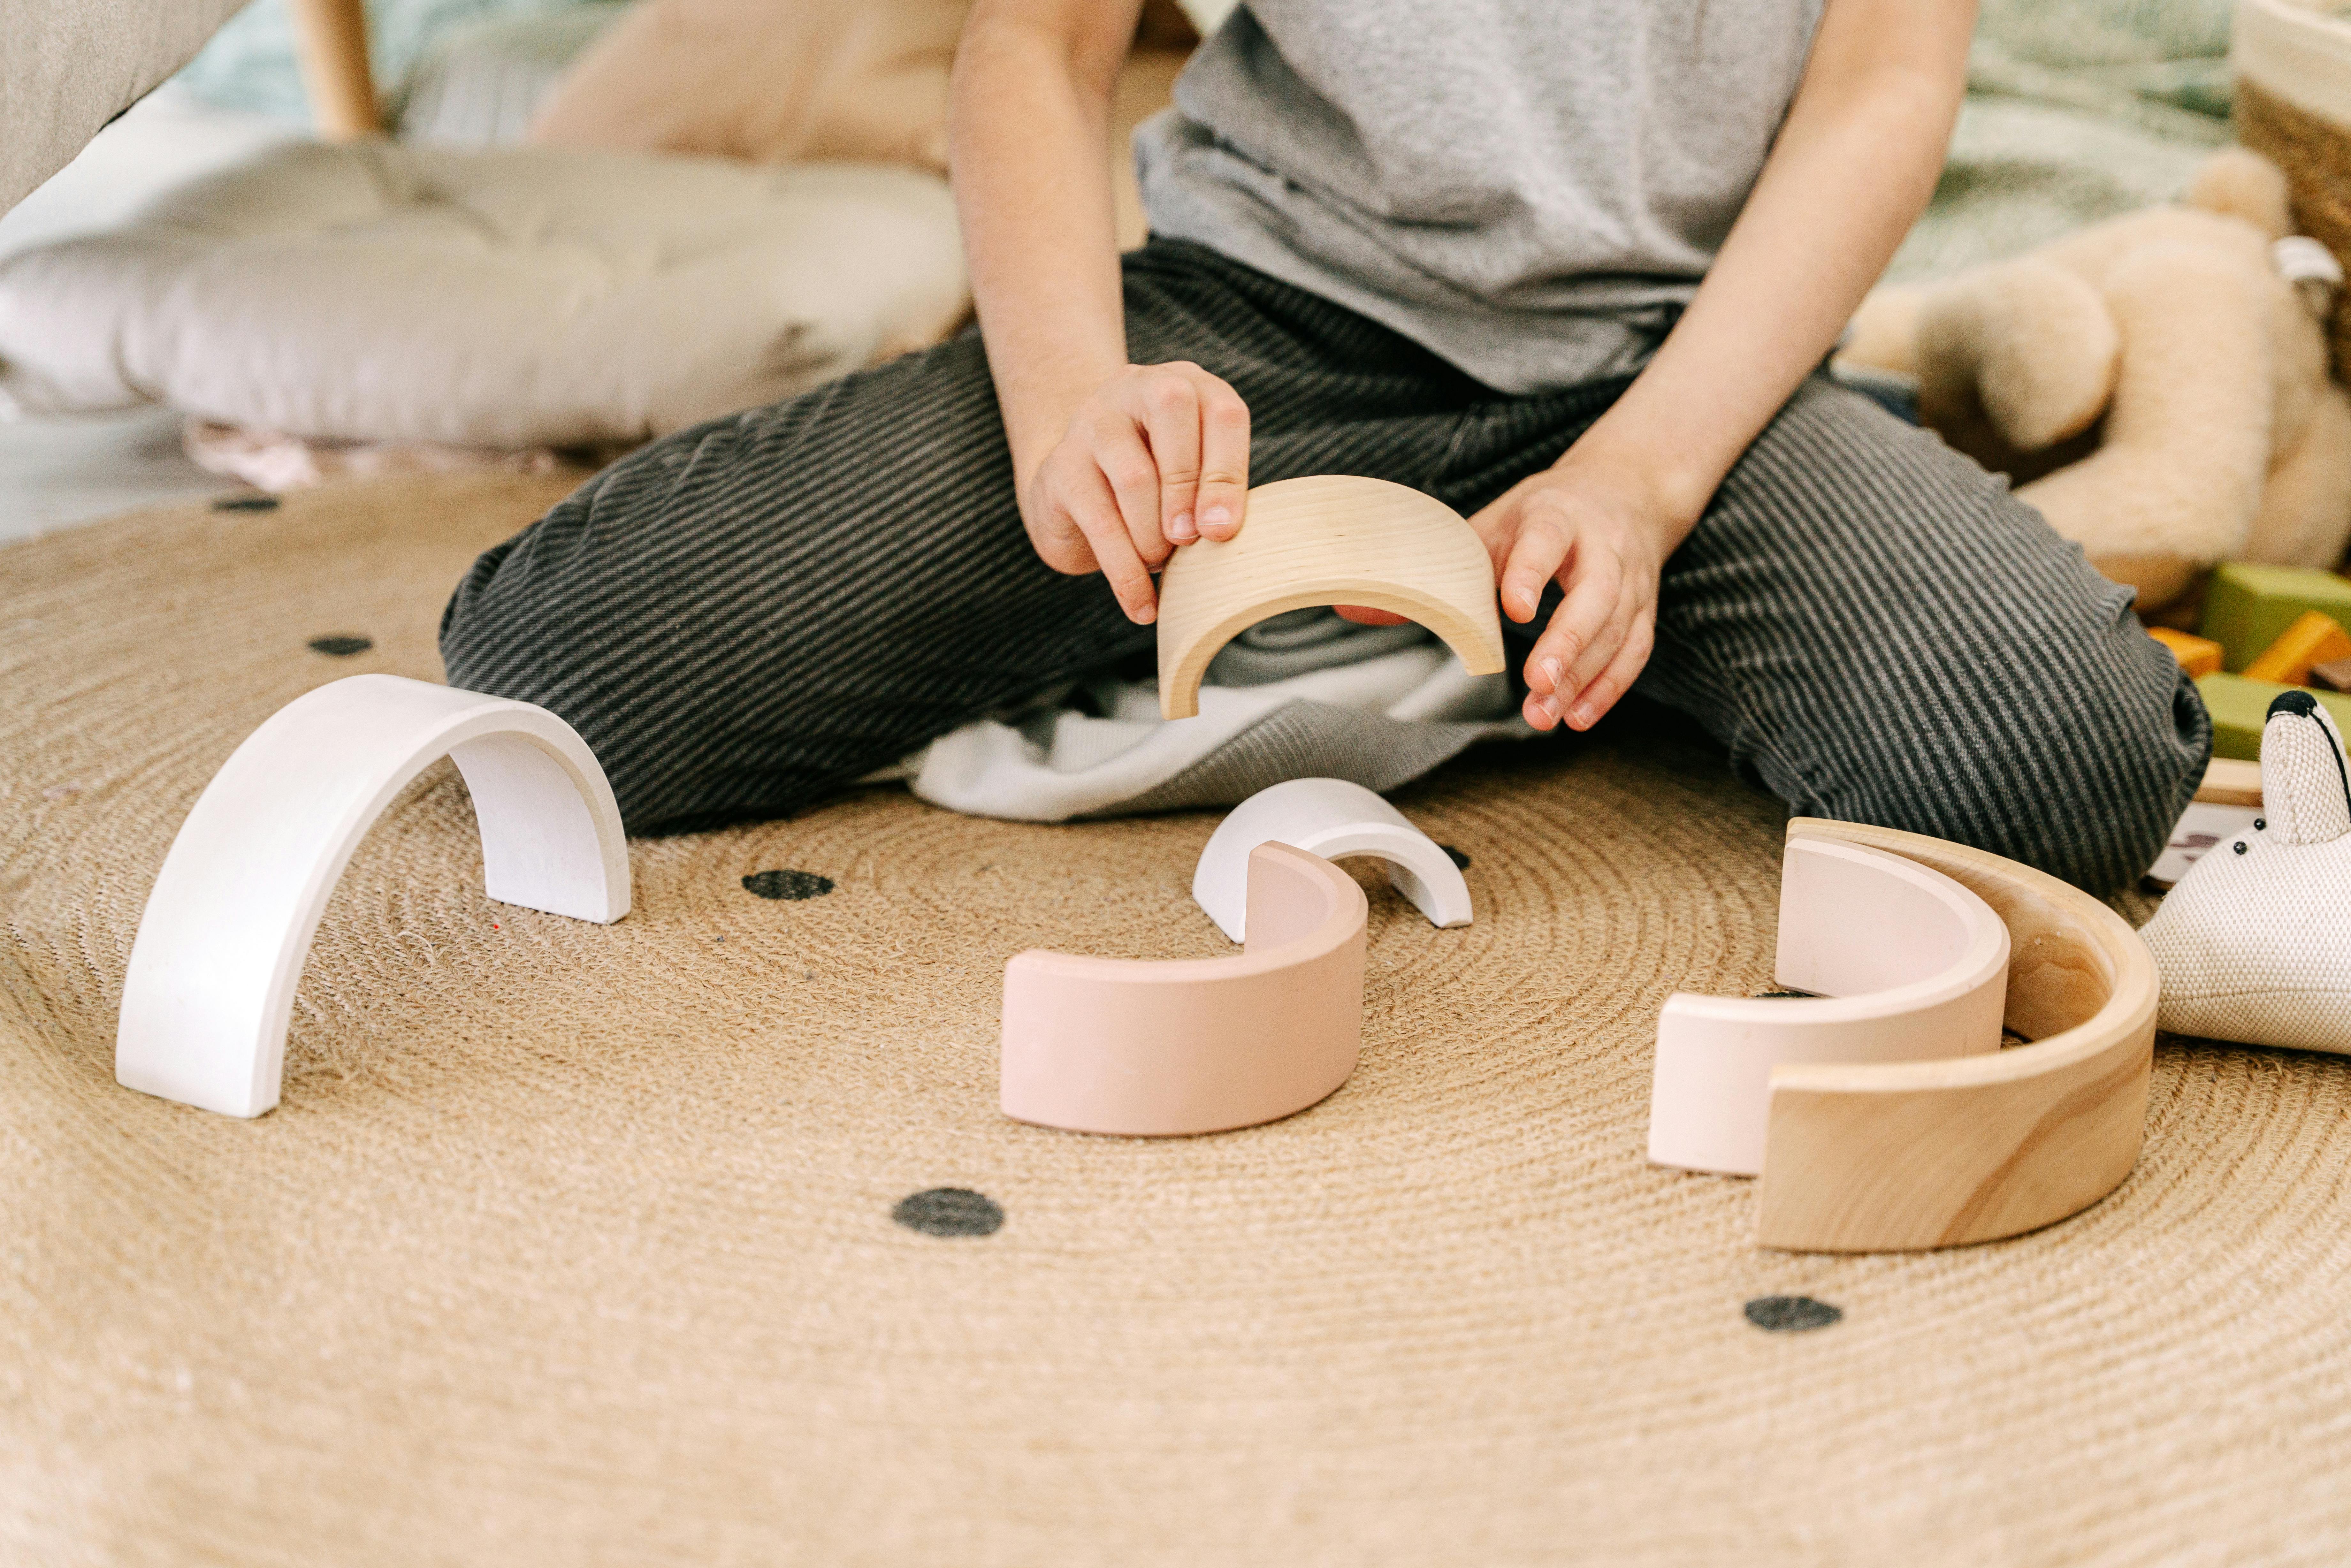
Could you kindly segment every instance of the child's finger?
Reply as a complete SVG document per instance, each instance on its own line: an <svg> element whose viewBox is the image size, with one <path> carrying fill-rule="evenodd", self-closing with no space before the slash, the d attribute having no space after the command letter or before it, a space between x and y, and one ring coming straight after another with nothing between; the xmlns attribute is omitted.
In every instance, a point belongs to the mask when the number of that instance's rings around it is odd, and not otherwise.
<svg viewBox="0 0 2351 1568"><path fill-rule="evenodd" d="M1498 593L1503 612L1518 622L1531 622L1538 610L1544 587L1566 561L1573 541L1568 524L1547 506L1522 516L1519 529L1498 580Z"/></svg>
<svg viewBox="0 0 2351 1568"><path fill-rule="evenodd" d="M1480 538L1489 555L1498 590L1517 537L1516 520L1525 495L1533 487L1533 480L1523 480L1469 516L1467 520Z"/></svg>
<svg viewBox="0 0 2351 1568"><path fill-rule="evenodd" d="M1244 517L1249 479L1250 418L1246 403L1228 383L1204 371L1194 377L1199 397L1201 436L1200 474L1196 496L1196 520L1199 533L1209 539L1229 539L1238 531Z"/></svg>
<svg viewBox="0 0 2351 1568"><path fill-rule="evenodd" d="M1573 674L1579 664L1595 671L1593 648L1618 612L1623 573L1614 550L1587 545L1578 550L1566 593L1529 656L1526 666L1529 687L1567 697L1579 688ZM1604 662L1606 652L1595 656Z"/></svg>
<svg viewBox="0 0 2351 1568"><path fill-rule="evenodd" d="M1192 380L1169 370L1146 376L1136 387L1134 413L1144 428L1157 476L1159 532L1171 546L1190 543L1199 538L1196 514L1196 498L1200 476L1202 436L1199 393Z"/></svg>
<svg viewBox="0 0 2351 1568"><path fill-rule="evenodd" d="M1161 489L1157 466L1134 423L1123 414L1104 418L1094 433L1092 444L1094 462L1114 501L1134 550L1147 567L1163 563L1171 552L1162 530Z"/></svg>
<svg viewBox="0 0 2351 1568"><path fill-rule="evenodd" d="M1067 509L1056 501L1061 455L1057 453L1041 469L1029 509L1029 529L1031 541L1040 559L1054 571L1071 575L1086 575L1100 570L1084 535Z"/></svg>
<svg viewBox="0 0 2351 1568"><path fill-rule="evenodd" d="M1576 730L1589 729L1633 686L1654 647L1654 612L1646 607L1635 615L1623 643L1605 668L1578 694L1566 715L1566 721Z"/></svg>
<svg viewBox="0 0 2351 1568"><path fill-rule="evenodd" d="M1095 471L1089 485L1082 477L1072 481L1063 501L1068 517L1083 534L1107 582L1127 617L1138 624L1150 624L1155 618L1155 595L1150 574L1139 555L1106 480Z"/></svg>
<svg viewBox="0 0 2351 1568"><path fill-rule="evenodd" d="M1582 652L1568 665L1556 693L1562 698L1562 714L1567 712L1565 701L1577 695L1610 664L1629 632L1637 604L1630 595L1620 592L1612 596L1611 607L1602 627L1585 643Z"/></svg>

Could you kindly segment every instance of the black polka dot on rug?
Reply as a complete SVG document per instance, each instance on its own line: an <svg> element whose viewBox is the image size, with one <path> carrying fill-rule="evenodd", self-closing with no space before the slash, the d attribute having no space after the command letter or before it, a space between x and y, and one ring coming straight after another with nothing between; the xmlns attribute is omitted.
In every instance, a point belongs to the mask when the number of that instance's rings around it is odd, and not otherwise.
<svg viewBox="0 0 2351 1568"><path fill-rule="evenodd" d="M1800 1332L1827 1327L1842 1320L1842 1309L1808 1296L1770 1296L1749 1300L1744 1305L1744 1314L1750 1322L1768 1332Z"/></svg>
<svg viewBox="0 0 2351 1568"><path fill-rule="evenodd" d="M276 510L280 507L279 497L270 495L245 495L216 497L210 502L210 509L218 512L259 512Z"/></svg>
<svg viewBox="0 0 2351 1568"><path fill-rule="evenodd" d="M833 891L835 884L831 879L816 873L798 870L778 869L759 872L742 877L742 885L747 891L763 899L798 901L821 896Z"/></svg>
<svg viewBox="0 0 2351 1568"><path fill-rule="evenodd" d="M373 646L371 639L362 636L349 634L330 634L311 639L307 645L313 651L336 657L345 657L367 651Z"/></svg>
<svg viewBox="0 0 2351 1568"><path fill-rule="evenodd" d="M1471 863L1471 858L1468 853L1450 844L1439 844L1438 846L1455 864L1458 869L1468 870Z"/></svg>
<svg viewBox="0 0 2351 1568"><path fill-rule="evenodd" d="M956 1187L943 1187L916 1192L900 1200L892 1210L892 1218L900 1225L937 1238L991 1235L1004 1224L1003 1207L985 1195L973 1190Z"/></svg>

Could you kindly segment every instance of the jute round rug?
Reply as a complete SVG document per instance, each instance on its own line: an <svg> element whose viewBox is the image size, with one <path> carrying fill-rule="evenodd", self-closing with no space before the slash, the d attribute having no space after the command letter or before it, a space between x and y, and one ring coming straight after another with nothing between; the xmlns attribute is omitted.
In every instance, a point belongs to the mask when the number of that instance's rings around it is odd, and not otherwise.
<svg viewBox="0 0 2351 1568"><path fill-rule="evenodd" d="M1638 732L1465 760L1400 803L1469 861L1477 925L1437 933L1375 880L1364 1063L1336 1097L1286 1123L1222 1136L1153 1143L1067 1135L1003 1121L993 1104L999 967L1025 946L1171 957L1221 950L1186 888L1213 813L1054 829L965 820L873 789L785 821L633 846L636 912L609 929L488 903L463 785L444 767L399 800L341 882L299 990L281 1108L243 1123L122 1091L110 1079L114 1009L141 904L181 817L238 739L302 690L362 670L437 678L436 616L466 559L554 499L559 481L475 478L355 486L259 511L164 510L0 550L0 1560L23 1564L2178 1563L2341 1562L2350 1551L2351 1061L2164 1042L2144 1157L2121 1191L2075 1220L2012 1242L1928 1255L1835 1258L1756 1250L1750 1183L1651 1169L1642 1158L1653 1019L1666 994L1768 986L1781 811L1688 741Z"/></svg>

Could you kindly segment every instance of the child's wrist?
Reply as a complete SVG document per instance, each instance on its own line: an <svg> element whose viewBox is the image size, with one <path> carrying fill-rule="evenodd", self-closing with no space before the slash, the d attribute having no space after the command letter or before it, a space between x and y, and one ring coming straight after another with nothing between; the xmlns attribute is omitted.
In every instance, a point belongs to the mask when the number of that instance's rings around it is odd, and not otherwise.
<svg viewBox="0 0 2351 1568"><path fill-rule="evenodd" d="M1656 534L1661 554L1669 553L1693 528L1711 498L1720 477L1684 456L1661 450L1651 443L1605 429L1604 421L1571 447L1555 466L1605 476L1607 485L1631 499L1638 514Z"/></svg>

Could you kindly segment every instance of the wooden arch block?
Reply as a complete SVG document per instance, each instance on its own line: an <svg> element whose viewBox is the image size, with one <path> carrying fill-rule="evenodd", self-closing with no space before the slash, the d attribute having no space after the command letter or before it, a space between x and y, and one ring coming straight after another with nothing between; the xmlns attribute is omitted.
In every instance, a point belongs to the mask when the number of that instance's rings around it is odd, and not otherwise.
<svg viewBox="0 0 2351 1568"><path fill-rule="evenodd" d="M2011 1237L2065 1218L2108 1195L2131 1171L2142 1143L2159 985L2153 956L2136 931L2104 904L2049 874L1975 848L1894 830L1800 817L1788 825L1790 840L1855 844L1899 854L1943 873L1984 901L2008 927L2011 942L2003 1023L2032 1043L1991 1053L1889 1064L1794 1064L1772 1068L1758 1231L1761 1244L1784 1249L1856 1251L1936 1248Z"/></svg>
<svg viewBox="0 0 2351 1568"><path fill-rule="evenodd" d="M629 912L632 888L624 832L611 789L590 748L562 719L536 706L381 674L354 676L317 688L282 708L237 747L200 796L168 852L133 942L118 1024L117 1079L123 1086L231 1116L256 1117L277 1103L293 994L329 897L360 841L402 788L443 756L454 758L470 790L482 841L486 894L498 901L608 925Z"/></svg>
<svg viewBox="0 0 2351 1568"><path fill-rule="evenodd" d="M1174 720L1197 714L1197 690L1213 655L1245 628L1278 613L1312 606L1351 604L1389 611L1420 622L1446 643L1472 674L1497 674L1505 668L1491 559L1481 538L1457 512L1429 496L1398 484L1363 476L1324 476L1279 481L1250 490L1240 532L1229 541L1203 540L1176 549L1161 576L1157 643L1162 717Z"/></svg>
<svg viewBox="0 0 2351 1568"><path fill-rule="evenodd" d="M1247 947L1240 955L1198 960L1127 961L1031 949L1008 961L1004 987L1000 1092L1001 1110L1015 1119L1072 1131L1135 1135L1176 1135L1228 1130L1278 1119L1311 1106L1341 1087L1354 1068L1359 1046L1368 904L1353 878L1329 862L1287 844L1268 841L1254 848L1249 861Z"/></svg>

